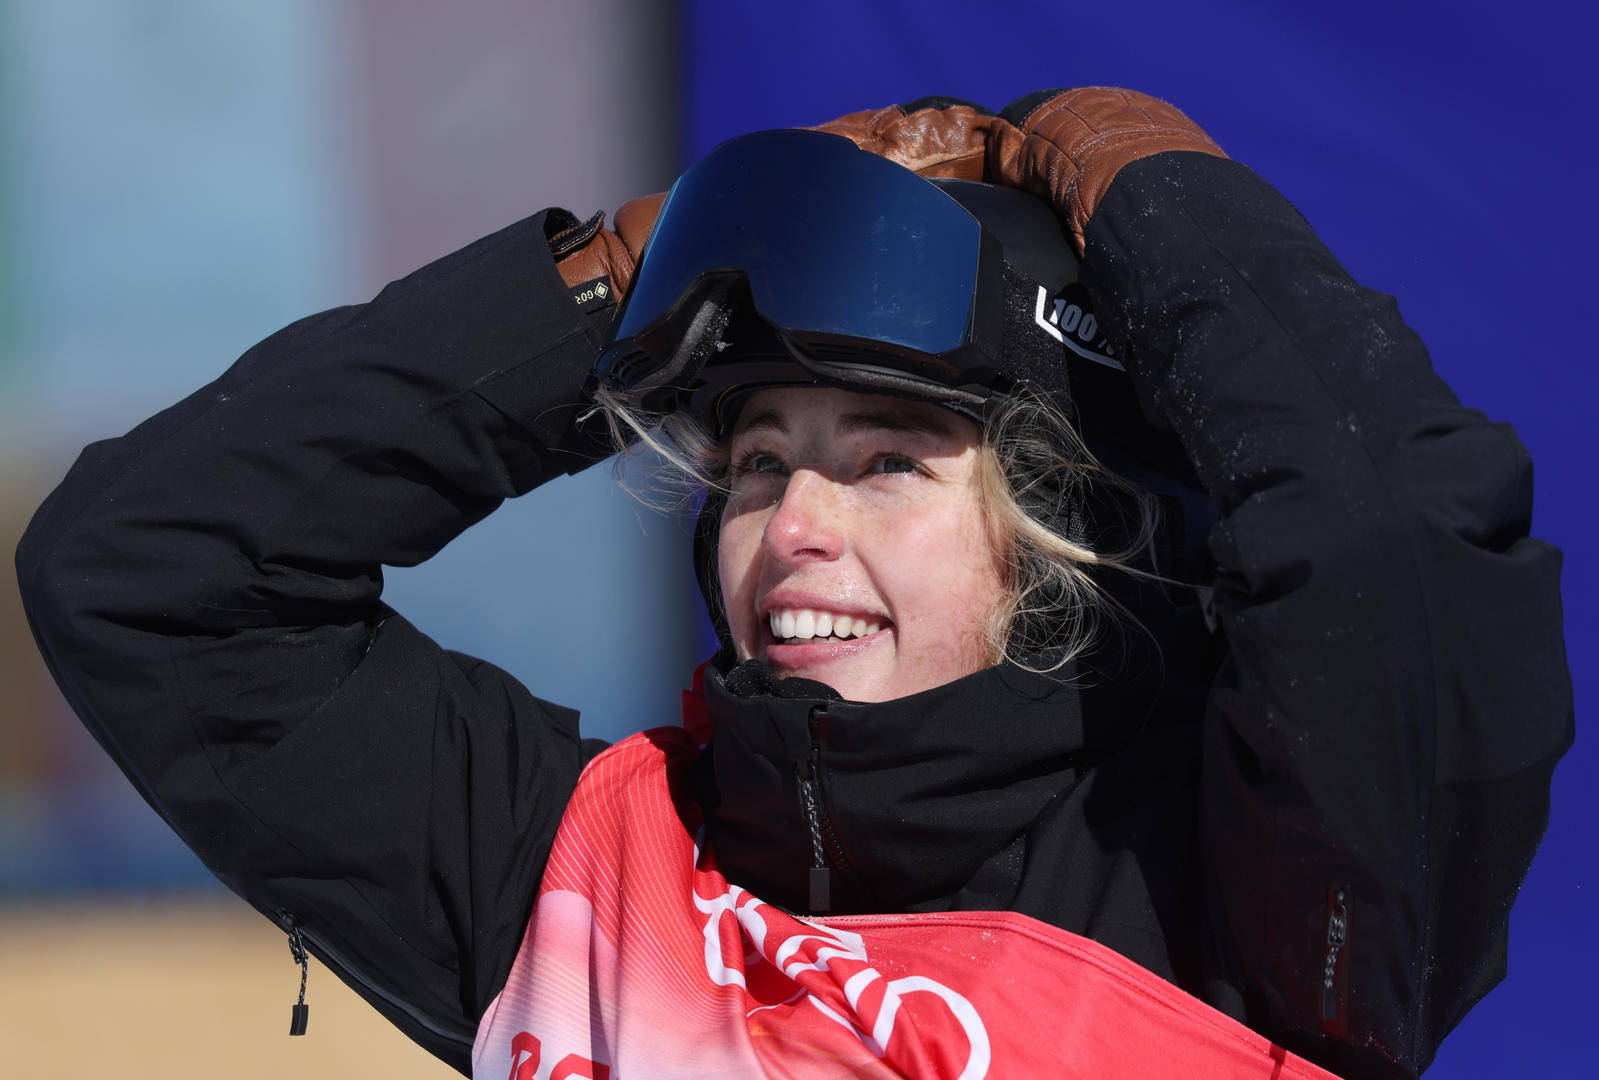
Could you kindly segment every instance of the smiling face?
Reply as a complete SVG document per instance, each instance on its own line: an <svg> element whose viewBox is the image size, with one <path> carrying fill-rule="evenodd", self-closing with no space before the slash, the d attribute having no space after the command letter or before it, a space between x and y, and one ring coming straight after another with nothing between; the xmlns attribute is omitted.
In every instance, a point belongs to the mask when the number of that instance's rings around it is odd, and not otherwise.
<svg viewBox="0 0 1599 1080"><path fill-rule="evenodd" d="M985 524L975 479L980 437L976 424L934 405L835 389L795 388L759 391L746 402L731 439L730 496L721 523L717 563L729 627L740 660L764 659L780 677L798 676L824 682L850 701L880 701L906 696L962 677L994 663L984 632L1004 593L1002 573Z"/></svg>

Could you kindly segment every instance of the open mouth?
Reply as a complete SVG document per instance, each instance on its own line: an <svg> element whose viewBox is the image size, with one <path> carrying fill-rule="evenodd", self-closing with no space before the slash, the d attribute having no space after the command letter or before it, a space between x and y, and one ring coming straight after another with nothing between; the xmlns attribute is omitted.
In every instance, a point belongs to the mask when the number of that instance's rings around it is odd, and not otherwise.
<svg viewBox="0 0 1599 1080"><path fill-rule="evenodd" d="M803 608L780 608L768 613L769 628L775 642L781 645L794 645L842 643L877 633L890 624L880 616L866 616Z"/></svg>

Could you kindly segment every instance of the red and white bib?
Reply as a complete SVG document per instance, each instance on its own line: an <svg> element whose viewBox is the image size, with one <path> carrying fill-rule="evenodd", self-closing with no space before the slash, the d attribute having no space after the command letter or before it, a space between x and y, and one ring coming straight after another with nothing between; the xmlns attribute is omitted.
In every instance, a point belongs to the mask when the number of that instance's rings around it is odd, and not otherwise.
<svg viewBox="0 0 1599 1080"><path fill-rule="evenodd" d="M529 925L507 983L481 1021L472 1057L477 1080L665 1080L669 1078L1028 1078L1038 1077L1310 1080L1333 1075L1274 1046L1270 1041L1104 946L1014 912L981 912L800 918L778 910L725 879L702 841L701 816L688 779L697 743L684 729L658 729L625 739L594 759L583 773L558 832Z"/></svg>

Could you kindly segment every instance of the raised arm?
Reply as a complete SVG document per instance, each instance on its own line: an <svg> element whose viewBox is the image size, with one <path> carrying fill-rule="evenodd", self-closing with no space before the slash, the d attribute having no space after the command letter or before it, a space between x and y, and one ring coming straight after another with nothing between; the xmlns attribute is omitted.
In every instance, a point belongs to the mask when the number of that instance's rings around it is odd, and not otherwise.
<svg viewBox="0 0 1599 1080"><path fill-rule="evenodd" d="M531 217L386 287L372 302L308 317L258 344L216 381L120 438L90 446L39 511L17 550L18 580L40 649L69 702L146 798L223 881L283 927L300 926L312 950L416 1041L465 1071L478 1016L501 985L520 938L552 835L586 755L573 711L539 700L494 666L444 650L380 602L381 566L417 564L508 498L604 455L574 424L582 388L613 305L572 288L603 277L615 296L654 214L624 213L621 236L554 210Z"/></svg>
<svg viewBox="0 0 1599 1080"><path fill-rule="evenodd" d="M1561 631L1558 550L1530 537L1531 460L1512 430L1460 405L1389 297L1358 286L1279 193L1221 152L1175 108L1128 91L1084 90L1037 94L1006 111L990 143L990 177L1049 196L1083 243L1082 279L1119 342L1143 401L1177 432L1223 515L1209 541L1220 570L1215 601L1230 656L1211 694L1204 754L1201 818L1215 974L1236 988L1249 1023L1299 1052L1350 1075L1414 1075L1431 1060L1439 1041L1504 973L1507 913L1547 821L1549 773L1571 738L1572 706Z"/></svg>

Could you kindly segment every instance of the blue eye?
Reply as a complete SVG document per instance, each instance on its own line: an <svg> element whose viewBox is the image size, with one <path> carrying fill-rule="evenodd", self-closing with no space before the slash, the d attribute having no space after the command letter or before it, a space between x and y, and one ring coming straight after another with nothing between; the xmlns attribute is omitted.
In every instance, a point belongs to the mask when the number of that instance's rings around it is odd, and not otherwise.
<svg viewBox="0 0 1599 1080"><path fill-rule="evenodd" d="M737 474L743 475L756 474L779 475L787 471L782 459L771 453L763 451L751 451L741 456L734 464L733 471Z"/></svg>
<svg viewBox="0 0 1599 1080"><path fill-rule="evenodd" d="M916 473L920 471L919 465L912 459L896 454L883 454L874 459L872 467L873 472L889 474L903 474Z"/></svg>

